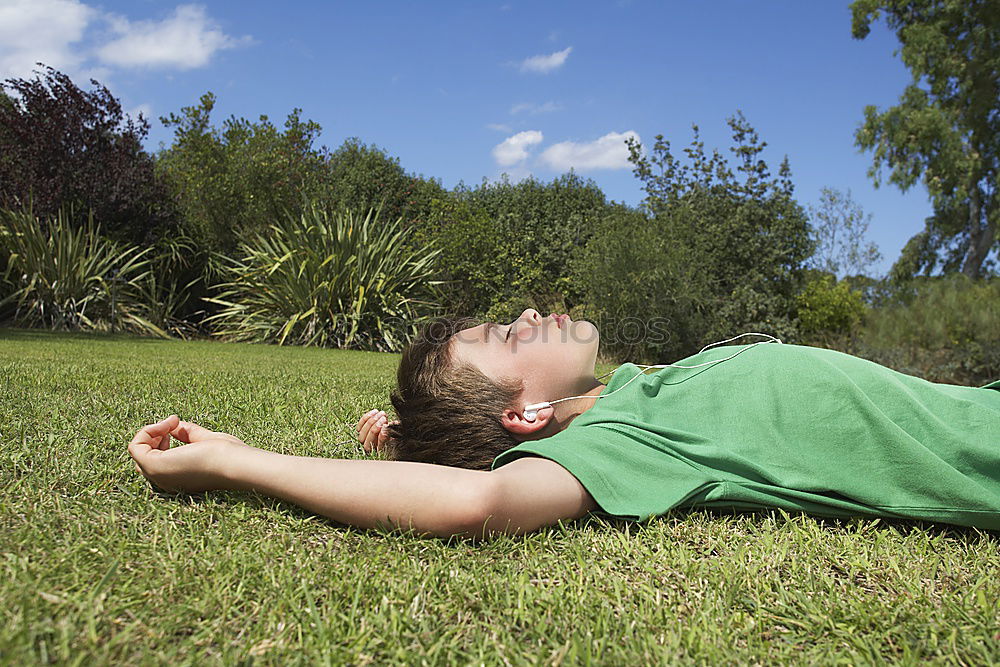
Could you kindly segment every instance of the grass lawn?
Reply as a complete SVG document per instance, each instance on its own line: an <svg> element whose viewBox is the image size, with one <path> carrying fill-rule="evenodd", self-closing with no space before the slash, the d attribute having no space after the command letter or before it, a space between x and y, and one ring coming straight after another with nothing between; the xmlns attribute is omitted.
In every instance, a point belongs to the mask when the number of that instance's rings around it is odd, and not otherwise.
<svg viewBox="0 0 1000 667"><path fill-rule="evenodd" d="M136 428L174 412L267 449L309 456L360 457L359 447L334 444L353 435L352 424L363 410L387 407L397 356L385 354L108 337L0 330L0 664L56 663L467 664L632 664L673 661L869 663L926 660L969 665L1000 662L1000 535L968 529L870 520L839 522L799 516L680 513L639 525L590 519L519 538L505 538L481 545L345 528L284 503L255 494L219 491L199 496L157 495L135 470L125 448Z"/></svg>

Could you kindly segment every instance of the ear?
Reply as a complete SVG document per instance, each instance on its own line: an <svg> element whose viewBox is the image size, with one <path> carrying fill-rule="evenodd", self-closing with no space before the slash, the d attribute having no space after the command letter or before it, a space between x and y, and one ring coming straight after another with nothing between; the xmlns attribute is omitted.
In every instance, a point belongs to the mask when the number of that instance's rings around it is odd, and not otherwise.
<svg viewBox="0 0 1000 667"><path fill-rule="evenodd" d="M523 411L518 411L511 409L505 409L501 417L501 421L505 429L514 434L524 436L531 435L543 429L547 425L554 415L554 408L549 407L538 410L534 421L529 421L524 418Z"/></svg>

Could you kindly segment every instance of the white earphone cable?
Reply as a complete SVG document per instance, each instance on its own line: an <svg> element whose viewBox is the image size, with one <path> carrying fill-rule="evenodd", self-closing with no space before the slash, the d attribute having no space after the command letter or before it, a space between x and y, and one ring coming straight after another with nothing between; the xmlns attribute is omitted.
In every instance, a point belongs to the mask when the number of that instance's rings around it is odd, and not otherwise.
<svg viewBox="0 0 1000 667"><path fill-rule="evenodd" d="M763 336L770 340L759 341L742 348L733 354L724 358L690 366L686 366L674 364L664 364L652 365L632 364L643 369L616 389L606 394L595 396L584 395L567 397L547 402L538 403L525 406L524 415L528 421L533 421L539 409L550 407L556 403L569 400L589 398L598 399L607 397L622 389L650 368L668 368L693 369L705 366L711 366L733 358L751 348L761 344L774 343L782 344L781 340L769 334L754 332L747 332L728 339L707 345L700 350L699 354L712 347L730 342L746 336ZM617 371L615 370L597 377L598 380Z"/></svg>

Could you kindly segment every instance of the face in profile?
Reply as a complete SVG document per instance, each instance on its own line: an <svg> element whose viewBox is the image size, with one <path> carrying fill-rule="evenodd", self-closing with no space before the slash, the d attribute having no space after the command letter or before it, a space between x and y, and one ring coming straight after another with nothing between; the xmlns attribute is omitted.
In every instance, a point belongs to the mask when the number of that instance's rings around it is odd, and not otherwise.
<svg viewBox="0 0 1000 667"><path fill-rule="evenodd" d="M536 400L546 400L572 394L582 383L592 383L598 348L599 334L595 325L585 320L572 321L567 315L551 315L544 318L534 309L527 309L515 320L507 324L487 322L458 332L451 341L454 360L471 364L492 379L511 378L521 379L525 386L524 396L542 396Z"/></svg>

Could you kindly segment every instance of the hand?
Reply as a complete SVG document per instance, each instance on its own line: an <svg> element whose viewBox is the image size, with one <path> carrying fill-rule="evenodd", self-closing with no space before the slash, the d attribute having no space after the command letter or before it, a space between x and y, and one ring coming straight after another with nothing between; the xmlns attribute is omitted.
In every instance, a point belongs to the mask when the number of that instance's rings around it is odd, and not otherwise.
<svg viewBox="0 0 1000 667"><path fill-rule="evenodd" d="M225 481L223 475L225 461L240 449L249 447L240 440L229 434L210 431L194 423L181 421L175 414L159 422L142 427L127 447L135 463L137 471L144 475L153 485L167 491L196 493L224 487ZM186 444L171 449L171 436Z"/></svg>
<svg viewBox="0 0 1000 667"><path fill-rule="evenodd" d="M356 426L358 433L358 439L362 444L366 453L372 453L373 449L377 451L383 451L389 439L388 426L398 424L398 421L388 422L385 411L371 410L360 418Z"/></svg>

